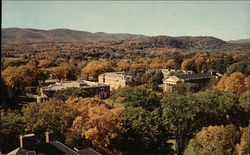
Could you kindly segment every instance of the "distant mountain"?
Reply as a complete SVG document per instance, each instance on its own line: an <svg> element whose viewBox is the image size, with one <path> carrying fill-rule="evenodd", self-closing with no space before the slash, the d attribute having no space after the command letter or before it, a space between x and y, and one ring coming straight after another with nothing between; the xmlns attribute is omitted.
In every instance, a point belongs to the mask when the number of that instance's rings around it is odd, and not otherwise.
<svg viewBox="0 0 250 155"><path fill-rule="evenodd" d="M233 44L233 45L237 46L237 45L242 47L242 48L250 50L250 39L242 39L240 40L236 40L228 41L229 44Z"/></svg>
<svg viewBox="0 0 250 155"><path fill-rule="evenodd" d="M141 49L150 48L167 48L186 49L212 49L210 50L216 49L220 49L225 47L229 44L224 41L217 38L211 37L200 37L202 36L194 37L186 36L182 37L178 37L160 36L156 36L154 37L147 37L135 40L136 41L126 41L123 43L127 44L128 47L133 48Z"/></svg>
<svg viewBox="0 0 250 155"><path fill-rule="evenodd" d="M7 28L5 28L1 30L2 32L2 43L29 43L52 42L75 42L73 43L82 42L91 42L95 43L102 42L106 42L110 46L114 46L118 48L122 48L132 50L140 50L156 48L161 49L167 49L190 50L198 51L205 50L224 50L222 51L231 50L250 50L250 45L249 40L233 41L226 42L220 39L214 37L206 36L199 36L195 37L187 36L178 37L160 36L149 37L149 36L130 34L110 34L102 32L93 33L84 31L79 31L67 29L40 30L36 29Z"/></svg>
<svg viewBox="0 0 250 155"><path fill-rule="evenodd" d="M250 43L250 39L241 39L239 40L232 40L228 41L228 43L241 44Z"/></svg>
<svg viewBox="0 0 250 155"><path fill-rule="evenodd" d="M4 43L8 42L17 43L25 43L46 42L50 42L54 41L63 42L99 42L114 41L125 40L129 39L130 40L137 39L145 37L146 36L141 35L129 34L110 34L101 32L95 33L87 32L83 31L79 31L67 29L61 29L45 30L31 29L11 28L5 28L1 30L2 34L2 42Z"/></svg>

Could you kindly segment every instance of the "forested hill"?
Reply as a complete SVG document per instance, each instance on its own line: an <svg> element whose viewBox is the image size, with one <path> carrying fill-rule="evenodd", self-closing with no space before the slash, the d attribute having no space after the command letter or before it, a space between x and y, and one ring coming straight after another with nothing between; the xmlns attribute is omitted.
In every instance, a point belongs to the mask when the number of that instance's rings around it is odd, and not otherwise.
<svg viewBox="0 0 250 155"><path fill-rule="evenodd" d="M100 32L94 33L83 31L79 31L67 29L59 29L45 30L31 29L11 28L6 28L2 29L2 41L3 43L7 42L22 43L27 43L48 42L56 41L65 42L85 42L114 41L127 40L127 39L131 40L141 38L145 37L143 35L127 34L126 33L122 34L111 34Z"/></svg>
<svg viewBox="0 0 250 155"><path fill-rule="evenodd" d="M189 36L177 37L161 36L157 36L151 37L142 35L130 34L110 34L101 32L95 33L88 32L84 31L79 31L67 29L40 30L36 29L7 28L6 28L2 29L2 43L24 43L59 42L74 42L72 43L83 42L88 43L90 42L95 43L106 42L108 46L115 46L126 49L133 50L156 49L156 48L165 49L191 50L220 50L224 51L229 50L241 50L250 49L250 44L240 44L233 42L226 42L220 39L214 37L204 36L193 37Z"/></svg>

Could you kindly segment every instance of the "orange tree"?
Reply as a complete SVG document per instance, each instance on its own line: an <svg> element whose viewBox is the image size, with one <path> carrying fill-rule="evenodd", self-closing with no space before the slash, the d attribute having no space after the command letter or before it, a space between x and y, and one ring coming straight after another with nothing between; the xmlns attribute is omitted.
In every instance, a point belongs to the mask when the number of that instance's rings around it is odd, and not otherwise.
<svg viewBox="0 0 250 155"><path fill-rule="evenodd" d="M248 77L243 74L238 72L235 72L229 75L225 74L224 74L222 78L220 80L217 85L217 88L223 91L226 91L238 94L238 95L241 94L246 91L250 88L250 77Z"/></svg>
<svg viewBox="0 0 250 155"><path fill-rule="evenodd" d="M120 152L116 148L113 142L117 140L121 135L123 129L121 125L121 121L119 120L121 109L119 108L112 108L105 103L101 100L97 98L76 98L74 99L70 99L66 101L68 105L74 109L77 113L77 117L76 117L70 130L73 132L79 133L83 139L88 139L91 143L92 147L104 153L108 153L110 154Z"/></svg>

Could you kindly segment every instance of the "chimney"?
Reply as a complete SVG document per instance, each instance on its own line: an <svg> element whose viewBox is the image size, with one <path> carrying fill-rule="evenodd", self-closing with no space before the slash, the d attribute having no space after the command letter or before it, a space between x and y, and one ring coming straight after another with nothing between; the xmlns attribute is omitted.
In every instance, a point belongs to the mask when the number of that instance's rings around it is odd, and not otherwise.
<svg viewBox="0 0 250 155"><path fill-rule="evenodd" d="M34 150L35 148L35 134L27 134L25 135L20 135L20 147L27 150Z"/></svg>
<svg viewBox="0 0 250 155"><path fill-rule="evenodd" d="M46 131L45 133L45 137L46 143L48 143L55 140L54 137L53 131Z"/></svg>

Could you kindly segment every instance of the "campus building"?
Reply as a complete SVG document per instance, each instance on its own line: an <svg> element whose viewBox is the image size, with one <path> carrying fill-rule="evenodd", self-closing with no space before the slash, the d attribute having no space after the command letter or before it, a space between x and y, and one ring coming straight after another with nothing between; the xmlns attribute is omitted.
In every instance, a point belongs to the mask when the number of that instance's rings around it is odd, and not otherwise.
<svg viewBox="0 0 250 155"><path fill-rule="evenodd" d="M44 101L53 96L56 91L64 90L68 88L81 88L85 90L87 92L91 94L91 96L98 96L102 99L108 98L110 94L110 86L107 84L99 84L97 83L84 80L81 80L77 81L71 81L57 82L54 84L47 86L41 87L40 90L40 96L37 97L37 102L39 103Z"/></svg>
<svg viewBox="0 0 250 155"><path fill-rule="evenodd" d="M134 86L136 85L136 81L134 77L129 75L124 75L124 73L122 72L112 72L108 73L104 73L98 76L98 82L101 84L109 84L112 91L113 88L115 90L121 87L121 88L127 86Z"/></svg>
<svg viewBox="0 0 250 155"><path fill-rule="evenodd" d="M163 90L165 92L169 92L173 91L175 86L181 83L185 83L190 82L188 83L193 83L197 84L198 88L201 89L205 87L209 82L212 78L218 78L218 74L212 72L209 72L205 73L200 73L182 74L169 76L169 77L163 80L164 85Z"/></svg>

